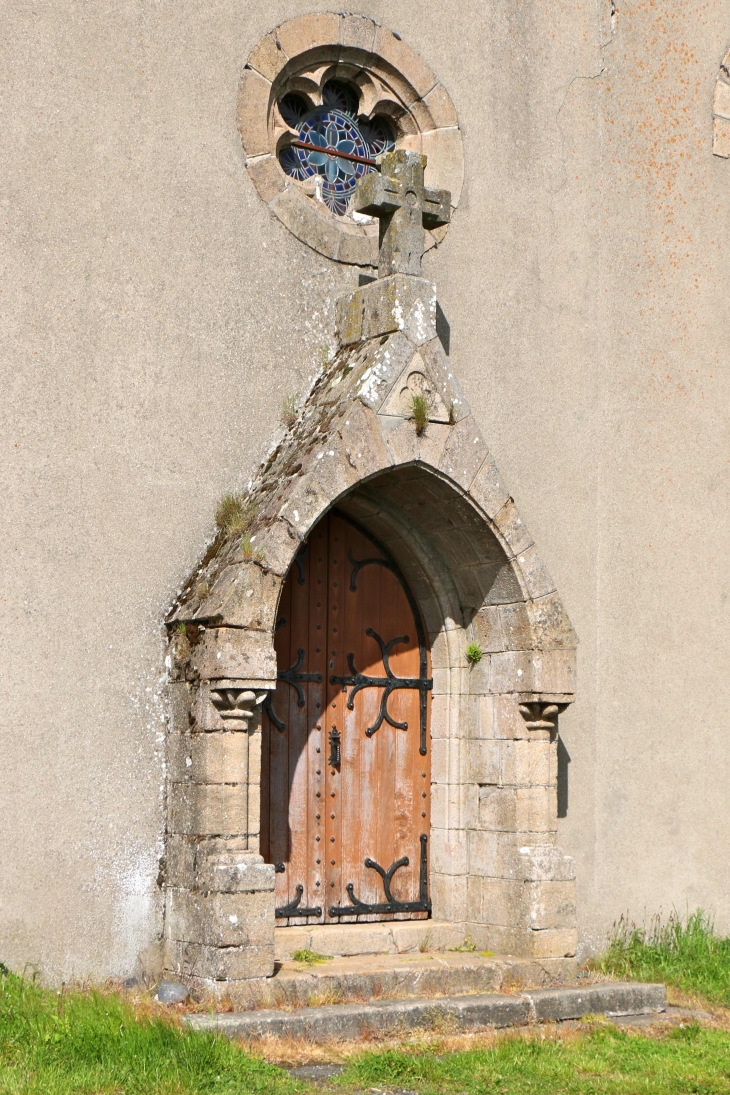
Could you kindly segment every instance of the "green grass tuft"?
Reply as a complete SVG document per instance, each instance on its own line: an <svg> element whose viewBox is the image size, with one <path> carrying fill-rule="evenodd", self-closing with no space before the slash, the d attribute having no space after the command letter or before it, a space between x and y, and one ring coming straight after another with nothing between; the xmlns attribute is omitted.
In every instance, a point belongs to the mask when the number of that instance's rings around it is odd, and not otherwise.
<svg viewBox="0 0 730 1095"><path fill-rule="evenodd" d="M331 960L331 956L323 955L306 948L300 948L292 953L291 957L293 961L305 964L310 966L320 964Z"/></svg>
<svg viewBox="0 0 730 1095"><path fill-rule="evenodd" d="M245 534L250 528L255 512L255 505L247 501L244 495L238 491L224 495L217 507L215 517L218 528L227 535Z"/></svg>
<svg viewBox="0 0 730 1095"><path fill-rule="evenodd" d="M414 423L417 436L422 436L428 424L431 406L429 398L424 394L414 394L411 398L411 408L410 417Z"/></svg>
<svg viewBox="0 0 730 1095"><path fill-rule="evenodd" d="M225 1038L181 1029L172 1020L135 1010L130 1003L110 993L72 991L59 993L43 989L34 983L11 974L0 978L0 1094L5 1095L176 1095L194 1095L211 1092L241 1095L290 1095L303 1089L284 1072L249 1054Z"/></svg>
<svg viewBox="0 0 730 1095"><path fill-rule="evenodd" d="M684 920L674 913L664 922L656 916L647 928L639 928L622 917L616 926L606 954L592 965L602 972L623 978L630 978L641 981L660 981L689 993L700 995L709 1001L730 1007L730 939L718 937L715 933L713 921L699 909Z"/></svg>

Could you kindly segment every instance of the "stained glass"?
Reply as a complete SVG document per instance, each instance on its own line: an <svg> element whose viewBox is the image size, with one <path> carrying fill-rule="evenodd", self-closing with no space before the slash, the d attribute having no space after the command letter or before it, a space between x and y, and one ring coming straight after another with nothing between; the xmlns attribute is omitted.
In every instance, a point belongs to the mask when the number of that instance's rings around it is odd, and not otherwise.
<svg viewBox="0 0 730 1095"><path fill-rule="evenodd" d="M337 81L329 81L324 87L323 106L307 112L305 102L299 95L287 94L279 103L280 113L287 124L298 130L298 141L305 147L287 146L278 154L281 167L288 175L300 181L317 176L322 177L322 199L334 214L345 215L358 179L375 168L366 162L395 147L388 121L377 118L369 120L355 118L358 101L355 92L346 85Z"/></svg>

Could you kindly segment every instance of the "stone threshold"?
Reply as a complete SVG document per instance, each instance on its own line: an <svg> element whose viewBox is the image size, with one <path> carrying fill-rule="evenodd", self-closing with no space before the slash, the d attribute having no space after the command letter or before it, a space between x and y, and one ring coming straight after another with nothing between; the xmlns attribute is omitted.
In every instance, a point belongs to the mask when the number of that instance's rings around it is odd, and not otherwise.
<svg viewBox="0 0 730 1095"><path fill-rule="evenodd" d="M393 1036L416 1029L434 1029L456 1033L579 1019L588 1015L600 1014L612 1017L658 1013L666 1010L666 993L663 985L607 982L585 986L538 989L511 995L486 994L420 999L402 999L302 1008L294 1011L266 1010L210 1015L187 1015L183 1021L194 1030L217 1032L231 1038L256 1039L266 1037L299 1038L318 1043L372 1037Z"/></svg>
<svg viewBox="0 0 730 1095"><path fill-rule="evenodd" d="M423 951L445 951L463 944L468 933L465 924L430 920L409 920L277 927L274 932L276 961L287 961L296 950L307 949L320 954L336 957L409 953Z"/></svg>

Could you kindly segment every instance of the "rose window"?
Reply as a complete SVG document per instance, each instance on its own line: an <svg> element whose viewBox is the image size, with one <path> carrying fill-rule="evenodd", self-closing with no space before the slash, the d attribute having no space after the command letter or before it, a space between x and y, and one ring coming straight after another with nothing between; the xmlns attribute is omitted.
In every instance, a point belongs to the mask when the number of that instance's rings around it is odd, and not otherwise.
<svg viewBox="0 0 730 1095"><path fill-rule="evenodd" d="M324 85L321 106L312 106L303 95L288 92L279 102L279 112L292 137L279 151L279 163L286 174L299 181L315 180L321 188L321 198L330 210L338 216L346 215L358 178L377 168L377 157L395 147L394 132L388 119L377 116L371 119L358 115L359 100L356 90L342 81L331 80Z"/></svg>

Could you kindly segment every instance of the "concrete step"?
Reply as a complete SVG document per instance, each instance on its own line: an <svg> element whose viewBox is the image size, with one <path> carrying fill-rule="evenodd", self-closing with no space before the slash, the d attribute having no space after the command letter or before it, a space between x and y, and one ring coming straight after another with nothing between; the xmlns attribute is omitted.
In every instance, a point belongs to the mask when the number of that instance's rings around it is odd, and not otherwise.
<svg viewBox="0 0 730 1095"><path fill-rule="evenodd" d="M612 1017L662 1012L667 1008L664 985L606 982L582 986L532 990L513 995L481 994L423 999L403 999L302 1008L294 1011L264 1010L213 1015L188 1015L184 1020L192 1029L218 1032L232 1038L259 1038L269 1036L306 1039L310 1041L356 1040L365 1037L397 1035L407 1031L421 1028L453 1033L576 1019L592 1014L602 1014Z"/></svg>
<svg viewBox="0 0 730 1095"><path fill-rule="evenodd" d="M247 982L239 982L235 989L230 984L222 985L235 1009L270 1007L304 1007L388 998L455 996L473 993L492 993L507 989L554 985L575 980L577 973L575 959L542 960L484 955L470 952L405 953L404 954L359 955L332 958L313 966L291 960L279 963L274 977Z"/></svg>

